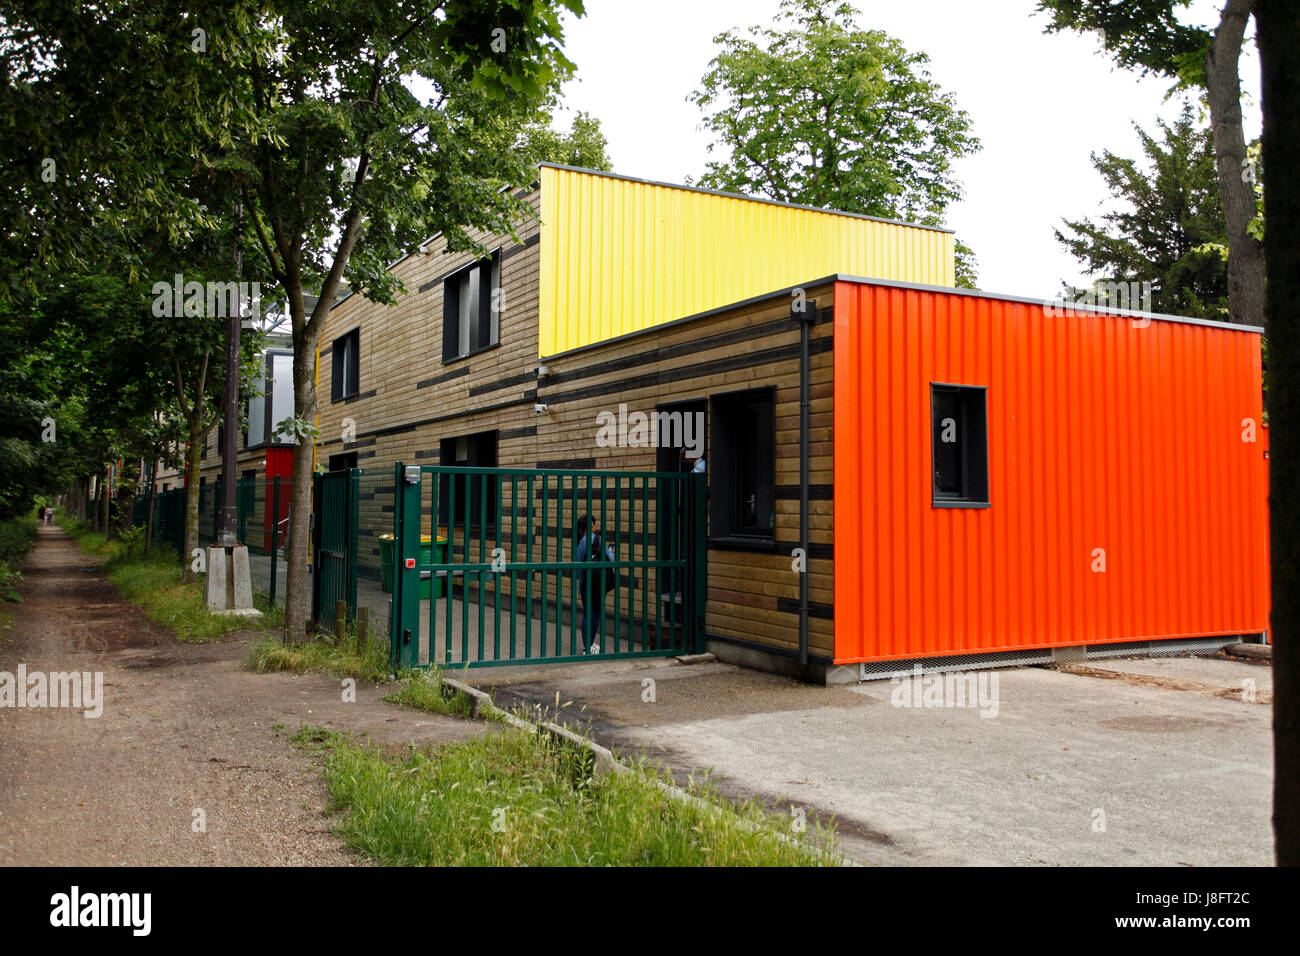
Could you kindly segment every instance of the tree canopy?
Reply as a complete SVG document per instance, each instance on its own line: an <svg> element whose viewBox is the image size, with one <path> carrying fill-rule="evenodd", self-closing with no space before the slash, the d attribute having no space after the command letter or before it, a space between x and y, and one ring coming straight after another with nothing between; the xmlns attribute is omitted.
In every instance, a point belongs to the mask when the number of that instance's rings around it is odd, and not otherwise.
<svg viewBox="0 0 1300 956"><path fill-rule="evenodd" d="M968 114L958 108L954 94L942 90L926 71L927 55L909 50L882 31L859 29L854 7L837 0L783 0L775 26L724 31L714 39L720 49L690 100L704 111L703 127L717 137L709 152L722 151L726 158L710 161L697 183L702 187L937 226L963 192L953 173L953 162L979 150ZM973 283L973 264L968 250L963 250L961 276Z"/></svg>
<svg viewBox="0 0 1300 956"><path fill-rule="evenodd" d="M1066 220L1055 237L1084 265L1088 274L1116 281L1152 281L1152 306L1156 311L1219 320L1227 319L1226 233L1217 184L1214 155L1208 131L1198 126L1189 104L1173 124L1158 121L1159 137L1137 128L1144 154L1141 160L1122 157L1108 150L1092 155L1092 162L1119 207L1097 219Z"/></svg>

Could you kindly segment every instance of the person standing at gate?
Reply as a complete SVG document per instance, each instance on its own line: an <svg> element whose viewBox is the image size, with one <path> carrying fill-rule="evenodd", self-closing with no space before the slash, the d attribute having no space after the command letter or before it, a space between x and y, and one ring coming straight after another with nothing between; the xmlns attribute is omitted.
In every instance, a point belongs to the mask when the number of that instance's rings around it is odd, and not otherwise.
<svg viewBox="0 0 1300 956"><path fill-rule="evenodd" d="M591 571L574 569L574 589L581 607L580 625L582 632L586 655L599 654L599 644L595 642L595 631L601 627L603 637L603 609L605 592L603 568L600 577L592 576ZM586 563L602 544L599 537L599 529L587 514L578 519L576 528L578 540L574 550L574 562ZM612 549L605 545L605 556L611 564L615 559Z"/></svg>

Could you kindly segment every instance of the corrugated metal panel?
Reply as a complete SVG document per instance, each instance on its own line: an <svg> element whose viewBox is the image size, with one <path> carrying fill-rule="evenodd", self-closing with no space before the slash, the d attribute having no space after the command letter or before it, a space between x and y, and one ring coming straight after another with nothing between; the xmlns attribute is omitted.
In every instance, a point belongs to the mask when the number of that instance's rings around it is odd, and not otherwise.
<svg viewBox="0 0 1300 956"><path fill-rule="evenodd" d="M805 209L543 165L541 169L541 267L539 305L539 354L547 356L662 324L816 278L840 272L948 286L954 282L954 237L945 231Z"/></svg>
<svg viewBox="0 0 1300 956"><path fill-rule="evenodd" d="M840 282L835 295L835 654L838 663L1068 645L1266 631L1268 602L1266 467L1258 427L1262 415L1260 336L1255 332L1099 315L1048 317L1041 306L966 295ZM930 382L987 386L990 509L932 508ZM1092 571L1094 548L1105 548L1106 572ZM1257 422L1256 443L1242 441L1245 419Z"/></svg>

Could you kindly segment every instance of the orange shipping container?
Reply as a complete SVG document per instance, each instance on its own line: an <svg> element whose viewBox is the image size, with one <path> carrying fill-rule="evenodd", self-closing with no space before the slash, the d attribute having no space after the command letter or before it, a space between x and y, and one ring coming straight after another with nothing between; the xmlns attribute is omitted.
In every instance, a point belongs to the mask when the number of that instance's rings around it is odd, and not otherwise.
<svg viewBox="0 0 1300 956"><path fill-rule="evenodd" d="M1054 315L1041 303L965 291L841 277L836 286L834 325L835 660L836 664L1060 646L1266 632L1269 605L1260 329L1171 318L1097 313ZM963 457L949 460L946 442L956 433Z"/></svg>

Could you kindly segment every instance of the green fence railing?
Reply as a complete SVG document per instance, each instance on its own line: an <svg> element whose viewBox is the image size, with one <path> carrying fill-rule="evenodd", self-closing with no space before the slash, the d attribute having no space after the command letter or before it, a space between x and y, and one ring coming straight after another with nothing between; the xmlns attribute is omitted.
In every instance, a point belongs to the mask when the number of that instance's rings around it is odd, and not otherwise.
<svg viewBox="0 0 1300 956"><path fill-rule="evenodd" d="M317 475L314 480L313 497L314 532L312 538L313 567L312 590L312 615L319 627L332 632L335 626L334 610L338 601L347 603L349 621L355 619L357 610L359 505L361 469L354 468Z"/></svg>
<svg viewBox="0 0 1300 956"><path fill-rule="evenodd" d="M704 476L681 473L410 466L399 463L395 471L393 594L390 630L393 667L477 666L680 654L702 650L704 641L706 483ZM583 518L596 530L600 542L613 553L613 560L578 560Z"/></svg>

